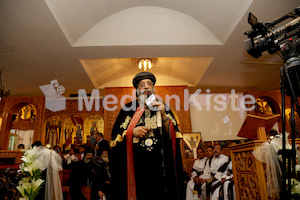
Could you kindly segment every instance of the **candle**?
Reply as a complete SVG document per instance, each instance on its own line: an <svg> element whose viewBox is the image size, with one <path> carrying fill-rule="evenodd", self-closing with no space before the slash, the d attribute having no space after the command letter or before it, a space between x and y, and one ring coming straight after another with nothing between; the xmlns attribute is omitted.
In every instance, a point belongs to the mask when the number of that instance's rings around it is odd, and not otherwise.
<svg viewBox="0 0 300 200"><path fill-rule="evenodd" d="M196 148L193 148L193 151L194 159L197 159L197 153Z"/></svg>

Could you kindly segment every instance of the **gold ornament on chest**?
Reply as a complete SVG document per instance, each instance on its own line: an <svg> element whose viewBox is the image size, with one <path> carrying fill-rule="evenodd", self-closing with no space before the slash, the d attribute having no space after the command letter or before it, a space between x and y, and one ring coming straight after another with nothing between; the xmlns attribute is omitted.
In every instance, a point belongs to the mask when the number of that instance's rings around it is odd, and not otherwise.
<svg viewBox="0 0 300 200"><path fill-rule="evenodd" d="M141 141L140 146L146 149L146 150L151 152L156 144L157 144L158 140L157 139L153 137L149 137L149 138L144 139L146 140Z"/></svg>
<svg viewBox="0 0 300 200"><path fill-rule="evenodd" d="M150 118L146 118L145 121L145 127L147 127L149 129L156 129L157 127L157 121L156 117L152 117Z"/></svg>

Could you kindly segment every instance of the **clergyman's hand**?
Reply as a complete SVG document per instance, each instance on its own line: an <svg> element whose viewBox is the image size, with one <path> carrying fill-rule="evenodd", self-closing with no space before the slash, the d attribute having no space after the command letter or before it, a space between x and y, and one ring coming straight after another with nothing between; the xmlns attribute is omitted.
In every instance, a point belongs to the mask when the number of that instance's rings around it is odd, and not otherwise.
<svg viewBox="0 0 300 200"><path fill-rule="evenodd" d="M152 106L156 106L159 111L161 112L162 116L162 117L166 114L165 111L165 106L162 102L156 101L155 100L152 104Z"/></svg>
<svg viewBox="0 0 300 200"><path fill-rule="evenodd" d="M98 194L101 199L103 199L103 198L105 195L102 191L98 191Z"/></svg>
<svg viewBox="0 0 300 200"><path fill-rule="evenodd" d="M166 131L168 132L169 130L169 122L168 117L165 111L165 106L162 102L156 101L152 103L152 106L156 106L158 109L160 111L163 123L163 125Z"/></svg>
<svg viewBox="0 0 300 200"><path fill-rule="evenodd" d="M145 135L149 132L149 129L147 127L143 126L139 126L133 129L133 135L138 138L142 138L146 136Z"/></svg>

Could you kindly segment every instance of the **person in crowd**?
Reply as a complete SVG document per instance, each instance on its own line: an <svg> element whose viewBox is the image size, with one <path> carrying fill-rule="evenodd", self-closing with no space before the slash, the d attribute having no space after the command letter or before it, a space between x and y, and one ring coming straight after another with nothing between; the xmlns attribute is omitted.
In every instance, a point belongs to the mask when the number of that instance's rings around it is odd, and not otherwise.
<svg viewBox="0 0 300 200"><path fill-rule="evenodd" d="M109 151L110 150L110 146L108 141L103 138L103 134L101 132L97 132L96 131L95 136L96 141L94 151L95 149L95 156L101 156L102 152L105 150Z"/></svg>
<svg viewBox="0 0 300 200"><path fill-rule="evenodd" d="M222 149L221 145L217 144L216 144L214 148L214 157L212 158L210 166L207 169L206 167L205 175L207 184L210 184L211 182L210 191L210 195L209 195L211 200L218 200L219 198L219 193L220 187L224 181L226 177L227 171L220 170L225 167L223 166L228 164L229 159L226 155L222 154ZM227 166L224 168L226 169Z"/></svg>
<svg viewBox="0 0 300 200"><path fill-rule="evenodd" d="M34 146L40 147L38 146L43 146L41 142L42 141L37 140L39 141L35 141L31 146L31 148L36 147Z"/></svg>
<svg viewBox="0 0 300 200"><path fill-rule="evenodd" d="M194 161L192 170L191 175L191 179L188 183L186 191L186 200L193 200L206 199L206 192L204 188L202 187L206 186L203 184L205 164L207 159L205 156L204 150L202 148L198 148L197 151L197 160Z"/></svg>
<svg viewBox="0 0 300 200"><path fill-rule="evenodd" d="M222 170L225 169L227 172L226 178L224 179L222 179L222 183L223 183L221 187L220 188L220 193L219 191L220 197L218 198L225 200L234 200L236 199L235 190L234 182L233 178L232 163L230 157L227 163L229 164L224 164L223 167L223 169L220 169L220 171L224 171ZM225 168L226 166L226 169Z"/></svg>
<svg viewBox="0 0 300 200"><path fill-rule="evenodd" d="M25 148L24 144L19 144L17 147L18 150L24 150Z"/></svg>
<svg viewBox="0 0 300 200"><path fill-rule="evenodd" d="M206 198L204 196L204 199L210 199L211 180L211 176L209 172L209 171L212 161L214 154L214 147L210 146L208 146L205 150L207 159L206 160L204 166L204 171L202 183L202 191L205 190Z"/></svg>
<svg viewBox="0 0 300 200"><path fill-rule="evenodd" d="M84 193L87 191L83 189L88 187L88 192L90 193L91 191L92 180L94 179L94 165L93 161L94 151L90 150L87 150L84 155L84 158L73 164L71 169L72 169L69 177L70 193L71 199L81 200L85 200L87 199L85 195L90 196L90 194L89 194Z"/></svg>
<svg viewBox="0 0 300 200"><path fill-rule="evenodd" d="M78 149L79 151L78 160L83 160L84 157L85 147L84 145L80 145Z"/></svg>
<svg viewBox="0 0 300 200"><path fill-rule="evenodd" d="M125 104L120 111L112 130L111 140L111 171L113 188L115 190L113 199L131 200L132 199L142 200L165 199L185 199L184 191L183 171L180 147L180 140L182 137L177 126L176 120L170 109L154 98L156 78L151 72L143 72L136 75L133 80L133 85L136 89L136 95L137 99ZM145 100L151 96L154 101L147 104Z"/></svg>
<svg viewBox="0 0 300 200"><path fill-rule="evenodd" d="M109 164L109 155L107 150L103 150L101 156L97 156L93 158L93 159L95 166L95 173L92 185L92 200L105 199L111 199L111 174Z"/></svg>
<svg viewBox="0 0 300 200"><path fill-rule="evenodd" d="M64 161L67 166L70 165L70 164L75 162L79 160L78 159L76 155L75 154L74 149L70 149L68 153L67 154L63 156Z"/></svg>
<svg viewBox="0 0 300 200"><path fill-rule="evenodd" d="M56 145L56 146L53 147L53 150L57 153L62 156L62 153L60 147Z"/></svg>

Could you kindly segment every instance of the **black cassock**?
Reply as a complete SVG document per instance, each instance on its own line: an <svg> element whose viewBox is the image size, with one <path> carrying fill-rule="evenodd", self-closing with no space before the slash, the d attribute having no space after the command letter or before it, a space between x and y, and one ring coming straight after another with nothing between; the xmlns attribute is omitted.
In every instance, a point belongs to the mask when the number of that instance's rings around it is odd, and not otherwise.
<svg viewBox="0 0 300 200"><path fill-rule="evenodd" d="M170 199L175 200L180 199L184 199L183 193L184 189L183 174L182 161L181 157L180 144L181 135L178 128L176 120L171 111L165 111L170 120L169 132L166 132L164 126L160 129L157 127L156 116L156 112L146 109L137 123L136 127L139 126L146 126L152 130L143 139L133 137L133 152L136 187L136 194L137 200L145 200ZM137 107L139 106L136 100L125 105L126 109L135 107L126 112L123 107L120 112L113 127L111 141L111 160L112 192L114 200L127 200L127 167L126 132L128 127ZM162 142L164 149L162 154ZM161 138L160 130L163 132ZM172 133L173 135L173 144L172 141Z"/></svg>

